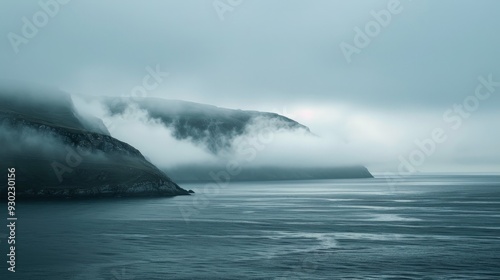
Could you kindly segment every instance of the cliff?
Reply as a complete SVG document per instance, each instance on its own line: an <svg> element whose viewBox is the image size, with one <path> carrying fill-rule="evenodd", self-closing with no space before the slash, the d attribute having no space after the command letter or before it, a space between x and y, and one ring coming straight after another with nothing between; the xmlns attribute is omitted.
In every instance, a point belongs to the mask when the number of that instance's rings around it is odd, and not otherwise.
<svg viewBox="0 0 500 280"><path fill-rule="evenodd" d="M9 87L0 89L0 162L2 169L16 168L16 194L17 198L42 198L124 196L163 196L188 195L187 191L181 188L166 175L152 164L135 148L110 136L100 119L82 116L75 110L70 96L63 92L51 89ZM0 189L3 194L7 189L6 180L0 183Z"/></svg>

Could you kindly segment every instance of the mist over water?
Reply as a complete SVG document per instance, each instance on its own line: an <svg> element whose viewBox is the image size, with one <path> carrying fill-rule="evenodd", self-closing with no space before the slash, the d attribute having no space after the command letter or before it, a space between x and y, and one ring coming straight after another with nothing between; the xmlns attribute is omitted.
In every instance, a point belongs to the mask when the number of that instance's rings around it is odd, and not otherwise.
<svg viewBox="0 0 500 280"><path fill-rule="evenodd" d="M179 139L174 137L175 132L159 120L151 117L148 111L135 106L131 100L126 110L120 114L111 114L106 107L98 101L86 101L74 96L75 105L81 113L97 116L102 119L114 137L134 145L156 164L165 168L195 164L214 164L219 165L230 160L242 160L246 154L237 148L243 142L252 142L252 148L257 151L248 166L284 166L289 165L310 167L364 165L376 172L390 171L395 173L401 165L401 158L408 160L412 152L422 150L427 140L432 140L432 132L437 129L443 130L444 143L433 143L422 164L414 167L420 171L442 171L493 172L498 171L496 167L498 149L495 144L499 135L489 132L494 124L500 120L496 113L487 112L472 114L467 118L460 119L460 126L456 127L457 119L449 120L442 117L444 111L435 110L428 113L397 110L380 112L367 108L358 108L351 106L313 106L301 105L279 110L263 106L263 108L281 114L309 127L312 134L303 131L269 130L270 125L267 119L257 120L249 124L244 135L226 140L231 148L216 152L210 151L204 143L198 143L188 139ZM481 163L476 161L482 157Z"/></svg>
<svg viewBox="0 0 500 280"><path fill-rule="evenodd" d="M154 163L163 168L191 165L209 164L222 165L231 160L242 161L249 161L248 165L253 167L268 166L323 167L361 164L362 157L356 155L359 151L354 150L338 137L334 135L317 136L314 131L310 133L304 129L290 130L273 128L278 126L277 121L263 117L257 118L247 125L243 134L223 140L229 143L228 148L217 152L211 152L204 142L195 142L190 139L178 139L174 137L175 131L160 120L151 117L148 111L135 106L132 101L122 114L113 115L99 102L87 102L74 96L79 111L100 116L107 125L111 135L136 147L140 150ZM335 157L323 157L324 153L335 155ZM248 149L254 150L250 155ZM244 160L250 156L252 160Z"/></svg>

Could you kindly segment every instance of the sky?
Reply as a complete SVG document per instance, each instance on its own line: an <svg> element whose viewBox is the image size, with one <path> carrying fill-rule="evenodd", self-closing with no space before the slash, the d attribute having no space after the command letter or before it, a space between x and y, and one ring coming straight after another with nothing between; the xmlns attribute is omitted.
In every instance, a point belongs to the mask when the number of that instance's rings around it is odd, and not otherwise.
<svg viewBox="0 0 500 280"><path fill-rule="evenodd" d="M500 2L495 0L472 1L388 0L383 1L289 0L175 0L168 1L93 0L42 0L38 1L0 1L0 78L25 82L34 82L57 87L73 94L96 95L130 95L152 71L157 73L156 85L145 92L149 96L192 101L230 108L272 111L297 120L325 139L341 138L356 155L367 155L363 163L376 172L397 171L399 166L410 164L421 171L500 172L500 113L500 69L500 16Z"/></svg>

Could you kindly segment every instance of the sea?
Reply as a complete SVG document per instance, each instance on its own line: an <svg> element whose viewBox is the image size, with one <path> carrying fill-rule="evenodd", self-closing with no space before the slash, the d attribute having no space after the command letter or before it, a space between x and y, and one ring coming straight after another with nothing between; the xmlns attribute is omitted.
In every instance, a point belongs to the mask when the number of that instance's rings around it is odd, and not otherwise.
<svg viewBox="0 0 500 280"><path fill-rule="evenodd" d="M167 198L117 198L113 199L17 202L15 273L9 272L6 226L0 231L1 265L0 279L54 280L63 279L111 279L115 280L172 279L461 279L500 279L500 175L419 175L396 179L379 177L371 179L246 182L233 182L226 184L181 184L183 188L195 190L196 195Z"/></svg>

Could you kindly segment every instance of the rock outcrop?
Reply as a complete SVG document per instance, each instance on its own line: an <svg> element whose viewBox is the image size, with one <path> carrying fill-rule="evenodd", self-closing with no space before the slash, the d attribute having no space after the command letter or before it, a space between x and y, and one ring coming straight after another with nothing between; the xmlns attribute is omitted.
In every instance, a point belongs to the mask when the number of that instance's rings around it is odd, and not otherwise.
<svg viewBox="0 0 500 280"><path fill-rule="evenodd" d="M21 198L59 198L121 196L162 196L189 195L188 191L181 188L166 175L152 164L135 148L110 136L106 129L99 120L81 116L75 109L70 96L57 90L49 90L9 88L3 88L0 92L0 160L1 168L16 168L16 197ZM7 188L6 182L0 182L0 192L6 192Z"/></svg>

